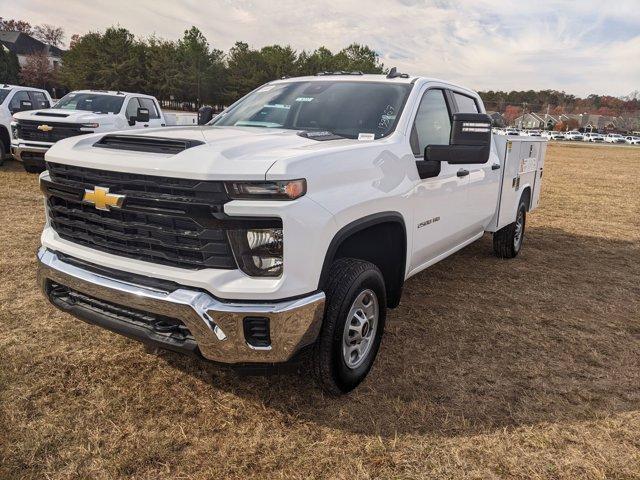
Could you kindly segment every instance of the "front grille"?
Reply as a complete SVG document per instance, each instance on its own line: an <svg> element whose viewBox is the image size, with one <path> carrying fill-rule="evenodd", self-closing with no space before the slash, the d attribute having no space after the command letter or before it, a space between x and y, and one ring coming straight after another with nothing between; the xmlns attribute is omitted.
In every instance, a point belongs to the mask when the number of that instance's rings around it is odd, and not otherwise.
<svg viewBox="0 0 640 480"><path fill-rule="evenodd" d="M45 120L41 121L34 121L20 120L17 124L17 130L18 138L22 140L27 140L45 142L56 142L65 138L92 133L92 131L86 130L80 130L81 125L73 123L49 122ZM42 125L46 125L53 128L49 131L42 131L37 128Z"/></svg>
<svg viewBox="0 0 640 480"><path fill-rule="evenodd" d="M98 170L53 163L47 163L51 181L43 180L41 185L47 197L47 206L51 225L61 238L94 249L121 256L149 262L190 269L218 268L223 269L233 269L237 268L225 230L234 223L223 214L223 205L229 200L222 182L192 180ZM114 208L108 211L96 209L93 205L83 202L84 189L93 190L95 186L110 188L108 192L127 196L121 208Z"/></svg>

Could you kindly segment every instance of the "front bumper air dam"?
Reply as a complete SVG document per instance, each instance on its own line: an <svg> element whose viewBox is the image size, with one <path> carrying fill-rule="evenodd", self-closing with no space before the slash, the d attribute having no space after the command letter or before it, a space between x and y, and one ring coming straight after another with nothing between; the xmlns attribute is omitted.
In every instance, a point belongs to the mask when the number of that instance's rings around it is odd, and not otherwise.
<svg viewBox="0 0 640 480"><path fill-rule="evenodd" d="M137 340L157 345L156 338L145 329L111 315L85 308L61 305L51 294L53 284L65 287L73 291L110 304L179 320L188 328L195 340L178 347L170 344L158 345L187 353L199 351L208 360L230 364L257 363L279 363L288 361L302 348L314 342L320 330L324 309L325 296L322 291L299 299L259 303L237 303L223 302L202 291L186 288L180 288L171 292L130 283L100 275L64 262L54 252L42 247L38 252L38 282L44 294L57 307L88 323L95 324ZM252 347L244 339L243 320L247 317L269 317L271 345L264 347Z"/></svg>
<svg viewBox="0 0 640 480"><path fill-rule="evenodd" d="M47 152L51 145L47 146L18 144L11 144L11 153L15 160L22 162L26 165L39 167L45 169L45 153Z"/></svg>

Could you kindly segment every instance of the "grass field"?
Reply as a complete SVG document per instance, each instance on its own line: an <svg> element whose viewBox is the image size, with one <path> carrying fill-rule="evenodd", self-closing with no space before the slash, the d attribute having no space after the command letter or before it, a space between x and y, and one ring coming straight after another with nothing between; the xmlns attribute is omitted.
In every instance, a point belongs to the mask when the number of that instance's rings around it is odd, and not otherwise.
<svg viewBox="0 0 640 480"><path fill-rule="evenodd" d="M540 209L529 217L524 250L516 260L506 261L492 257L490 235L408 281L400 308L390 312L381 350L369 378L351 395L336 399L324 396L305 374L258 377L240 376L226 369L175 354L147 355L139 344L75 320L49 306L35 288L35 255L43 220L42 200L35 179L12 161L0 169L0 274L0 479L225 478L606 478L640 478L640 148L555 144L549 146Z"/></svg>

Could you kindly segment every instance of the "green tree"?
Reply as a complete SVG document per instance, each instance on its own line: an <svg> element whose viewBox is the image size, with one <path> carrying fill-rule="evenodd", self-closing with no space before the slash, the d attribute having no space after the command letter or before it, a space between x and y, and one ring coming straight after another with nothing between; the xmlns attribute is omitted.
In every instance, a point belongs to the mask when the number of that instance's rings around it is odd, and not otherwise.
<svg viewBox="0 0 640 480"><path fill-rule="evenodd" d="M183 74L180 63L181 62L176 43L160 39L156 37L152 37L147 41L146 52L146 92L151 94L160 99L169 99L171 95L178 95L183 85Z"/></svg>
<svg viewBox="0 0 640 480"><path fill-rule="evenodd" d="M3 83L17 84L19 81L20 66L16 55L0 45L0 83L5 84Z"/></svg>
<svg viewBox="0 0 640 480"><path fill-rule="evenodd" d="M236 42L236 44L230 49L227 60L228 87L227 96L228 101L231 102L245 95L270 79L266 70L265 60L260 52L252 49L245 42Z"/></svg>
<svg viewBox="0 0 640 480"><path fill-rule="evenodd" d="M189 30L185 30L183 38L177 43L177 51L180 61L182 73L182 98L195 101L200 104L206 101L217 103L222 100L224 71L223 55L222 51L210 48L206 38L198 28L192 26Z"/></svg>
<svg viewBox="0 0 640 480"><path fill-rule="evenodd" d="M118 27L110 27L103 34L92 32L80 37L63 57L63 64L60 71L60 78L65 85L72 89L91 88L95 89L140 91L145 88L147 75L145 71L146 45L136 40L128 30Z"/></svg>
<svg viewBox="0 0 640 480"><path fill-rule="evenodd" d="M353 43L335 55L334 62L337 70L350 71L358 71L370 74L380 74L384 72L384 64L380 63L378 54L373 50L367 46Z"/></svg>
<svg viewBox="0 0 640 480"><path fill-rule="evenodd" d="M337 65L333 54L330 50L323 46L310 53L304 51L300 54L297 61L298 71L298 75L315 75L320 72L337 70Z"/></svg>

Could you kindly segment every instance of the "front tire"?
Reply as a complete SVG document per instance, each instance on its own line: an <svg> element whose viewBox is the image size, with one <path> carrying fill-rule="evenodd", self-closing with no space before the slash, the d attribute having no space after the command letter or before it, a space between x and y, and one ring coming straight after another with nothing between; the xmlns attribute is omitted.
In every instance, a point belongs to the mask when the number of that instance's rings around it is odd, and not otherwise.
<svg viewBox="0 0 640 480"><path fill-rule="evenodd" d="M524 201L521 199L517 212L516 221L504 227L493 234L493 249L496 256L500 258L512 258L516 257L522 248L524 237L526 221L526 213L527 209Z"/></svg>
<svg viewBox="0 0 640 480"><path fill-rule="evenodd" d="M379 269L370 262L354 259L338 259L332 266L324 289L326 296L325 311L322 328L314 348L312 359L314 372L319 385L327 392L333 395L340 395L352 390L362 382L373 365L383 334L386 316L386 296L383 276Z"/></svg>
<svg viewBox="0 0 640 480"><path fill-rule="evenodd" d="M7 155L7 149L4 144L3 141L0 140L0 165L1 167L4 163L5 158Z"/></svg>

